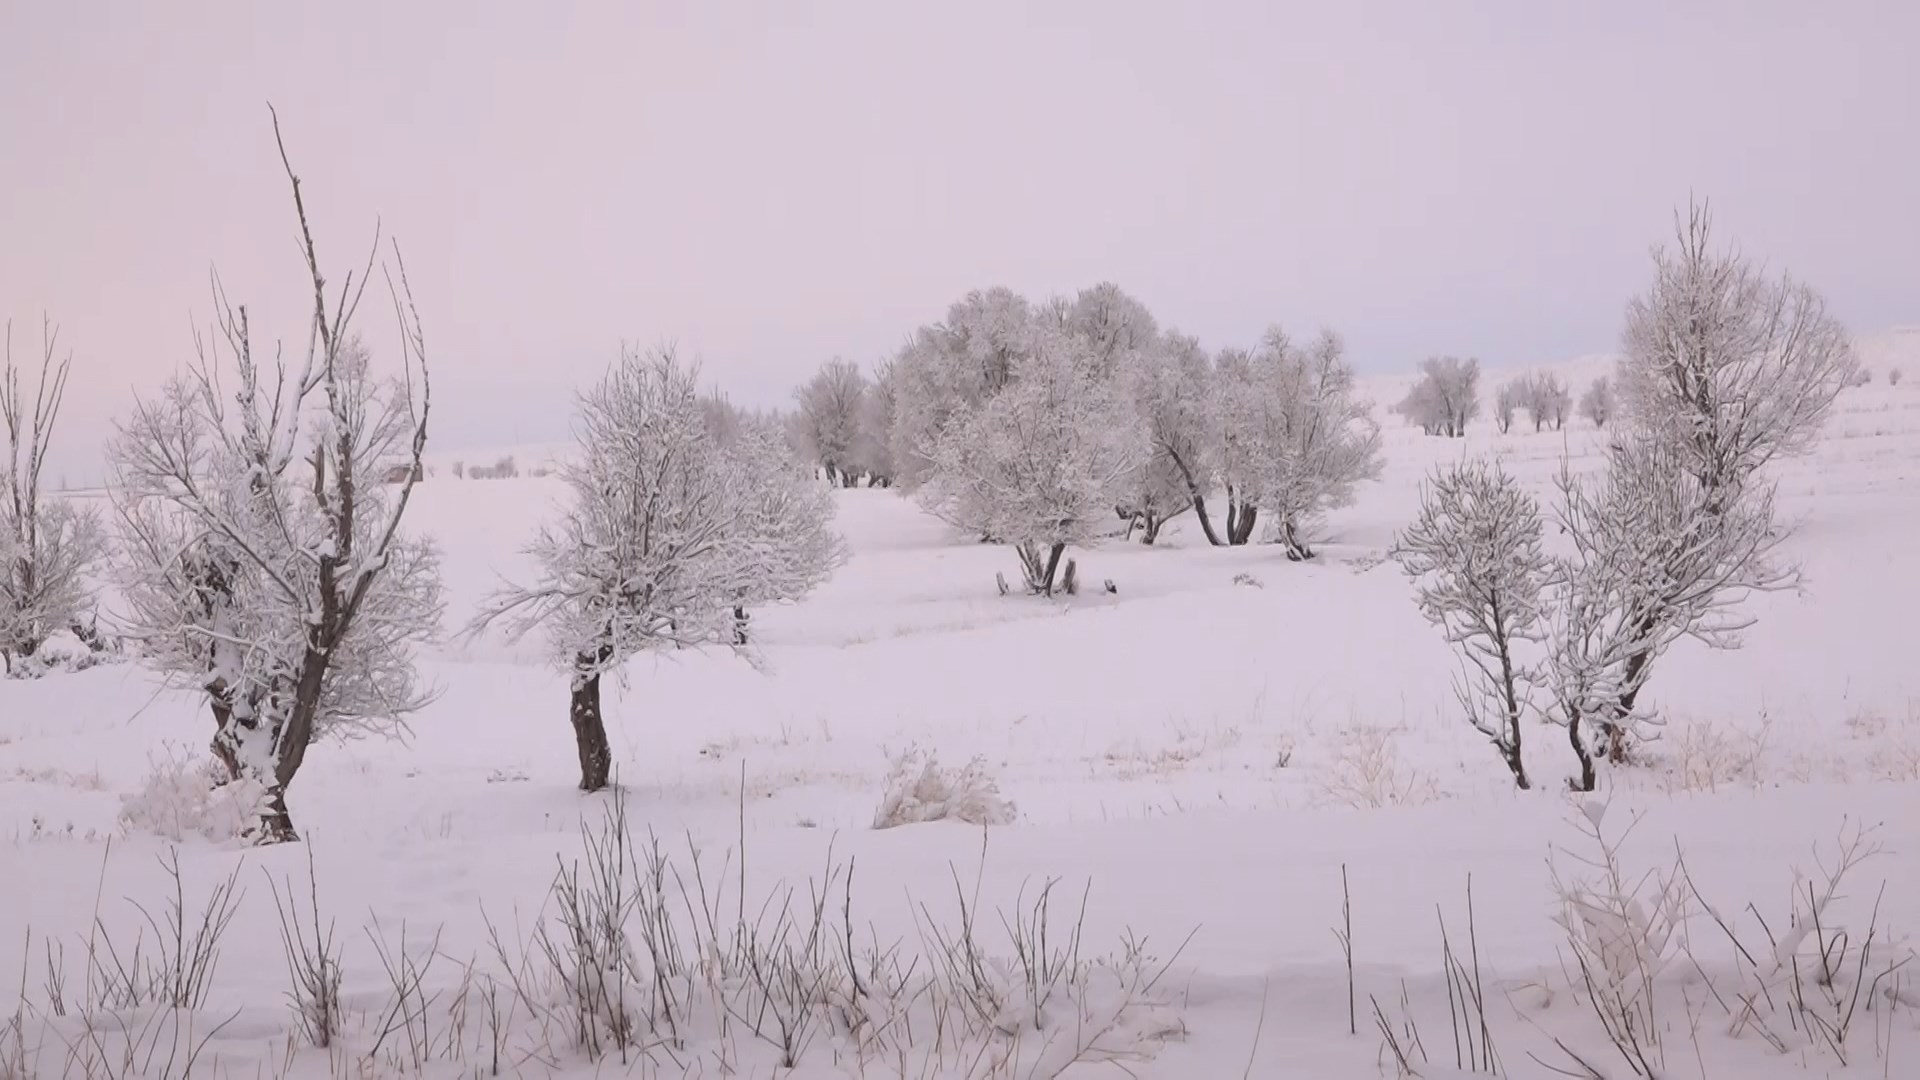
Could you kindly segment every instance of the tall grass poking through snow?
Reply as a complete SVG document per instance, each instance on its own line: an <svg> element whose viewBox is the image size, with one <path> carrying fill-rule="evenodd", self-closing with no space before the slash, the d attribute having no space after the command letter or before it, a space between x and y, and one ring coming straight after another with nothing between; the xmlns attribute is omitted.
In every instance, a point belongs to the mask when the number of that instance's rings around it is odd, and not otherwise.
<svg viewBox="0 0 1920 1080"><path fill-rule="evenodd" d="M980 1077L1052 1077L1076 1062L1144 1060L1181 1027L1168 997L1156 988L1170 961L1156 962L1142 941L1127 940L1108 957L1084 956L1080 916L1069 927L1055 916L1055 881L990 918L954 872L956 909L944 915L928 904L914 905L920 940L917 952L905 941L884 945L855 919L855 865L829 852L822 874L800 889L783 883L758 903L728 892L737 871L730 851L717 868L690 841L683 859L667 852L656 836L639 841L629 831L622 799L616 795L604 821L585 829L582 856L559 867L546 921L518 946L494 935L496 957L546 1051L555 1044L597 1060L664 1068L718 1052L736 1068L752 1061L787 1069L823 1055L889 1076L947 1075L955 1068ZM997 921L1006 939L996 946L986 928Z"/></svg>

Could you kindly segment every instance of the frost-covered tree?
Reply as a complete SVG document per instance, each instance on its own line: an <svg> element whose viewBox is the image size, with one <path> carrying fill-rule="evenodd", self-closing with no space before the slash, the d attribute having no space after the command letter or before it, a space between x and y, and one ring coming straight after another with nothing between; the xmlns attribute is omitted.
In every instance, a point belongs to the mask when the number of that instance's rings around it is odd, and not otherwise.
<svg viewBox="0 0 1920 1080"><path fill-rule="evenodd" d="M105 554L104 537L95 514L64 499L46 500L42 481L46 456L63 401L71 357L56 359L58 331L43 317L41 362L32 398L25 395L13 354L11 321L5 329L4 365L0 367L0 424L4 424L7 454L4 473L0 473L0 669L14 673L16 660L32 655L52 633L76 626L91 600L86 576Z"/></svg>
<svg viewBox="0 0 1920 1080"><path fill-rule="evenodd" d="M1017 364L1031 355L1040 326L1031 303L1009 290L1000 287L971 293L951 307L945 322L917 329L895 359L893 371L893 423L890 446L897 480L908 491L918 487L929 475L932 454L952 418L962 410L980 406L1007 385Z"/></svg>
<svg viewBox="0 0 1920 1080"><path fill-rule="evenodd" d="M1480 369L1478 360L1452 357L1435 357L1422 362L1419 380L1394 410L1420 426L1428 434L1463 438L1468 423L1479 415L1481 407L1478 388Z"/></svg>
<svg viewBox="0 0 1920 1080"><path fill-rule="evenodd" d="M1612 446L1605 474L1585 481L1562 474L1559 523L1574 551L1560 566L1559 624L1550 659L1557 710L1582 765L1581 789L1593 786L1586 730L1590 728L1608 759L1622 761L1632 739L1653 719L1636 711L1636 702L1651 673L1653 661L1680 639L1692 637L1714 648L1735 648L1753 618L1741 610L1748 594L1791 587L1798 576L1774 556L1786 533L1775 520L1771 486L1753 485L1731 501L1690 474L1675 449L1647 439L1627 439Z"/></svg>
<svg viewBox="0 0 1920 1080"><path fill-rule="evenodd" d="M1209 543L1221 544L1204 500L1213 480L1208 452L1215 437L1212 403L1212 363L1195 338L1170 332L1141 363L1134 383L1136 406L1147 433L1152 455L1138 477L1126 507L1139 516L1144 543L1153 544L1163 523L1189 508L1194 509Z"/></svg>
<svg viewBox="0 0 1920 1080"><path fill-rule="evenodd" d="M742 421L723 444L697 391L697 372L665 350L644 355L628 350L598 386L582 395L576 424L578 455L561 472L573 499L559 522L542 528L529 550L539 565L539 578L530 585L509 587L493 595L469 628L476 633L499 621L516 637L543 628L557 659L569 673L569 713L585 792L602 789L610 780L612 757L602 716L602 680L644 651L739 641L746 606L776 599L797 599L831 572L839 547L825 527L832 504L768 419Z"/></svg>
<svg viewBox="0 0 1920 1080"><path fill-rule="evenodd" d="M1242 545L1250 542L1258 516L1257 489L1260 481L1261 445L1255 434L1263 427L1264 392L1254 352L1230 346L1219 351L1214 362L1209 403L1213 416L1210 461L1215 480L1225 487L1226 505L1224 539L1228 545Z"/></svg>
<svg viewBox="0 0 1920 1080"><path fill-rule="evenodd" d="M1716 490L1734 491L1775 456L1802 453L1812 446L1834 400L1858 364L1849 335L1812 288L1784 276L1773 278L1738 253L1713 251L1710 216L1698 206L1679 227L1676 247L1656 251L1654 288L1630 304L1617 389L1638 437L1659 440L1676 448L1687 469Z"/></svg>
<svg viewBox="0 0 1920 1080"><path fill-rule="evenodd" d="M894 362L890 359L878 365L873 381L863 399L857 434L852 451L853 468L857 473L865 475L870 487L890 487L895 475L892 434L896 412Z"/></svg>
<svg viewBox="0 0 1920 1080"><path fill-rule="evenodd" d="M930 477L921 498L931 511L962 528L1015 547L1029 591L1051 595L1065 548L1093 540L1099 523L1127 498L1134 472L1145 463L1150 451L1127 394L1116 380L1099 376L1104 361L1087 339L1060 326L1042 327L1030 338L1030 353L1013 364L1006 385L981 405L960 408L933 449Z"/></svg>
<svg viewBox="0 0 1920 1080"><path fill-rule="evenodd" d="M1598 428L1605 428L1615 413L1615 402L1611 383L1608 377L1603 375L1597 378L1580 397L1578 412Z"/></svg>
<svg viewBox="0 0 1920 1080"><path fill-rule="evenodd" d="M1422 613L1442 630L1461 655L1464 669L1455 683L1456 697L1469 723L1497 748L1521 790L1530 787L1522 755L1522 718L1531 706L1528 693L1537 676L1521 652L1545 638L1541 597L1551 578L1551 564L1542 546L1540 514L1536 502L1497 466L1475 461L1440 471L1423 486L1420 517L1396 539L1392 555L1417 583L1417 600Z"/></svg>
<svg viewBox="0 0 1920 1080"><path fill-rule="evenodd" d="M1536 372L1524 381L1524 402L1537 432L1550 422L1557 430L1563 427L1571 405L1571 398L1563 380L1549 372Z"/></svg>
<svg viewBox="0 0 1920 1080"><path fill-rule="evenodd" d="M1509 433L1513 424L1517 410L1524 408L1527 390L1527 381L1523 379L1512 379L1502 385L1496 396L1495 407L1495 420L1498 431L1503 434Z"/></svg>
<svg viewBox="0 0 1920 1080"><path fill-rule="evenodd" d="M394 731L431 696L414 669L412 648L438 624L440 592L433 549L399 531L426 447L429 402L425 341L397 251L387 281L397 319L404 379L377 379L354 333L354 317L379 248L378 238L361 275L348 275L330 301L298 180L281 145L312 296L305 359L291 372L256 357L248 308L231 306L217 278L213 284L218 333L203 340L190 376L174 380L161 398L142 401L115 439L116 501L127 553L121 575L129 628L150 663L175 683L203 691L217 722L216 751L231 770L261 786L265 796L261 836L266 842L296 839L286 796L310 746L320 739ZM405 467L398 485L380 481L397 463Z"/></svg>
<svg viewBox="0 0 1920 1080"><path fill-rule="evenodd" d="M1356 485L1380 472L1379 435L1370 404L1355 395L1353 374L1337 334L1324 333L1305 349L1298 348L1277 328L1269 332L1260 350L1249 356L1227 354L1220 369L1219 422L1226 431L1220 440L1222 471L1229 486L1229 543L1246 543L1260 511L1267 512L1273 538L1284 545L1292 559L1312 558L1309 535L1322 513L1350 503Z"/></svg>
<svg viewBox="0 0 1920 1080"><path fill-rule="evenodd" d="M797 430L802 443L820 466L830 484L845 487L853 483L853 458L857 451L868 388L866 377L854 363L836 357L828 362L795 393Z"/></svg>
<svg viewBox="0 0 1920 1080"><path fill-rule="evenodd" d="M1748 593L1790 585L1796 577L1772 556L1788 530L1774 517L1773 485L1759 474L1768 461L1808 449L1855 363L1849 336L1813 290L1785 278L1769 278L1741 256L1713 251L1706 211L1696 208L1680 226L1677 248L1656 252L1655 285L1629 306L1619 384L1629 424L1610 454L1608 472L1592 490L1565 478L1562 524L1579 554L1569 578L1567 630L1557 651L1557 694L1575 740L1583 723L1598 728L1608 757L1621 758L1636 725L1648 719L1636 707L1653 663L1674 640L1691 636L1717 648L1734 647L1749 619L1739 608Z"/></svg>
<svg viewBox="0 0 1920 1080"><path fill-rule="evenodd" d="M831 529L835 505L830 491L819 483L807 461L793 452L779 424L752 417L729 438L719 441L725 486L737 514L725 551L728 557L719 570L734 575L732 585L720 582L720 589L732 599L734 645L747 645L749 610L767 604L797 600L825 581L846 556L842 539Z"/></svg>

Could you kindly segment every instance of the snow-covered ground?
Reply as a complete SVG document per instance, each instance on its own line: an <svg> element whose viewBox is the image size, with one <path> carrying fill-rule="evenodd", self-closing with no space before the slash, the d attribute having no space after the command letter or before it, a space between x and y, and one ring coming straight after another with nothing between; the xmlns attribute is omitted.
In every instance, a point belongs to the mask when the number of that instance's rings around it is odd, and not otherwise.
<svg viewBox="0 0 1920 1080"><path fill-rule="evenodd" d="M1592 878L1594 820L1631 881L1684 864L1693 885L1664 970L1625 1007L1653 1018L1636 1039L1661 1077L1920 1076L1920 964L1897 968L1920 914L1920 576L1920 333L1874 338L1863 350L1874 381L1846 392L1818 450L1777 468L1806 589L1752 600L1757 623L1737 653L1682 645L1662 660L1648 691L1668 726L1643 763L1605 772L1602 799L1577 802L1560 785L1573 760L1553 728L1528 727L1526 755L1539 790L1517 793L1491 748L1453 714L1450 654L1384 549L1414 514L1421 477L1453 454L1492 454L1546 499L1560 467L1592 468L1600 436L1587 426L1438 440L1389 422L1384 477L1328 522L1318 563L1290 564L1276 547L1207 548L1188 516L1151 549L1115 541L1077 554L1084 593L1058 602L997 595L994 575L1017 570L1008 550L968 542L889 491L839 493L851 561L806 602L756 614L757 661L689 651L633 663L607 702L628 835L669 858L666 907L689 939L715 910L723 940L738 922L806 933L814 895L831 876L823 922L859 954L891 947L919 979L952 957L965 903L1004 1010L963 1039L940 994L868 1009L906 1019L852 1023L843 1003L803 1033L796 1070L781 1067L780 1022L721 944L704 991L688 993L680 1027L594 1064L543 1006L558 994L537 975L536 927L557 917L549 888L599 831L611 797L580 795L563 679L536 643L450 639L431 648L426 668L444 692L414 723L410 741L317 747L290 794L306 844L259 849L189 833L176 844L190 934L210 890L235 873L240 895L198 1007L87 1009L170 934L169 828L122 825L123 800L203 751L212 723L194 701L128 664L0 684L0 1077L22 1059L30 1075L187 1075L238 1075L1051 1076L1068 1043L1086 1059L1063 1076L1328 1077L1396 1075L1385 1027L1423 1077L1469 1072L1490 1043L1505 1076L1636 1076L1596 1019L1551 880ZM562 493L553 478L454 482L444 461L408 521L441 542L455 628L497 580L526 571L517 549ZM273 884L305 894L309 857L344 959L345 1034L333 1050L311 1049L295 1032ZM894 763L913 749L957 767L980 756L1017 818L985 830L950 822L872 829ZM1053 995L1007 990L1025 979L1013 939L1051 880L1052 945L1121 973ZM1776 953L1812 971L1824 942L1856 966L1829 979L1839 1004L1787 1001L1790 976L1765 977ZM1852 868L1801 948L1782 947L1847 844L1861 838L1881 853ZM1341 945L1343 882L1351 904L1352 982ZM1603 364L1563 367L1576 396ZM1745 961L1704 904L1711 903L1756 960ZM1402 381L1379 378L1369 389L1386 406Z"/></svg>

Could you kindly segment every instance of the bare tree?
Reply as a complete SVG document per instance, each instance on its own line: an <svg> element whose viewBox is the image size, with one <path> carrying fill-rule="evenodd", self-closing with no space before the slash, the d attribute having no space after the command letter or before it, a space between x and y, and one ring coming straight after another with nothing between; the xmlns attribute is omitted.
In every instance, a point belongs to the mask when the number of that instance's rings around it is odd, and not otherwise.
<svg viewBox="0 0 1920 1080"><path fill-rule="evenodd" d="M1615 401L1611 383L1607 376L1597 377L1582 395L1579 404L1579 413L1599 428L1605 428L1615 413Z"/></svg>
<svg viewBox="0 0 1920 1080"><path fill-rule="evenodd" d="M1551 564L1542 547L1540 514L1536 502L1497 466L1472 461L1436 474L1423 488L1420 516L1396 541L1392 555L1418 583L1418 604L1428 619L1441 627L1462 656L1463 671L1455 683L1455 695L1469 723L1494 744L1522 790L1530 787L1522 755L1522 717L1529 707L1528 689L1537 676L1518 653L1522 645L1544 640L1542 596L1551 578Z"/></svg>
<svg viewBox="0 0 1920 1080"><path fill-rule="evenodd" d="M741 641L747 603L796 598L822 579L838 559L838 544L824 530L831 503L788 448L776 424L764 418L743 422L724 448L696 389L697 373L666 349L645 355L628 350L601 383L581 397L576 425L579 453L562 471L573 501L561 522L542 529L529 549L541 567L538 582L496 592L468 629L475 634L500 621L515 637L543 628L558 659L570 674L569 707L584 791L598 791L610 781L612 758L602 711L601 682L640 652Z"/></svg>
<svg viewBox="0 0 1920 1080"><path fill-rule="evenodd" d="M322 737L393 731L431 697L413 670L411 647L438 623L440 595L433 550L399 532L426 446L430 401L425 340L396 245L387 282L400 333L404 381L377 381L353 334L354 318L381 246L377 233L365 270L329 298L299 181L287 157L276 117L275 136L292 192L299 242L313 292L305 360L295 369L267 368L255 354L247 307L231 305L216 275L213 284L218 333L201 340L197 364L158 400L142 400L116 440L116 501L128 552L123 581L132 633L146 645L146 659L168 677L204 691L217 720L216 750L228 765L264 788L263 842L297 839L285 797L312 744ZM383 486L378 478L396 462L406 466L403 481Z"/></svg>
<svg viewBox="0 0 1920 1080"><path fill-rule="evenodd" d="M23 392L12 350L11 321L6 326L4 367L0 367L0 417L7 439L6 470L0 477L0 666L12 674L17 659L31 656L52 633L75 626L90 600L86 577L104 556L105 542L95 513L64 500L44 501L43 470L64 395L72 356L57 359L58 330L43 316L42 353L39 373L31 401Z"/></svg>
<svg viewBox="0 0 1920 1080"><path fill-rule="evenodd" d="M868 385L866 378L854 363L836 357L825 364L796 394L798 432L805 445L823 470L829 484L846 487L853 483L852 462L858 447Z"/></svg>

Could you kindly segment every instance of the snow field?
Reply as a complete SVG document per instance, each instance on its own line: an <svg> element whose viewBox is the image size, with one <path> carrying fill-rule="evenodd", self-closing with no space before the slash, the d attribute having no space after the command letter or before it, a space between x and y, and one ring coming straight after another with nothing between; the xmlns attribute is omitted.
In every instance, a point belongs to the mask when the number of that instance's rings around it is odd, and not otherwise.
<svg viewBox="0 0 1920 1080"><path fill-rule="evenodd" d="M188 1075L258 1075L487 1075L530 1075L947 1076L1052 1076L1066 1045L1087 1059L1061 1076L1318 1077L1396 1075L1390 1041L1425 1046L1411 1066L1429 1078L1474 1063L1456 1052L1442 942L1476 957L1488 1035L1504 1076L1550 1076L1588 1060L1607 1076L1635 1075L1598 1020L1551 882L1594 876L1587 812L1560 790L1574 763L1555 729L1530 724L1524 753L1540 790L1516 793L1491 748L1452 714L1452 657L1383 553L1437 461L1489 453L1547 501L1558 469L1596 466L1599 434L1586 427L1498 436L1484 420L1462 441L1387 425L1384 478L1331 518L1317 563L1289 564L1276 547L1208 549L1184 517L1152 548L1110 542L1076 554L1083 579L1119 589L1055 601L997 595L993 575L1018 571L1009 550L966 542L889 491L837 494L852 560L805 602L756 613L759 668L725 653L679 652L633 663L607 702L628 838L641 854L656 840L685 880L696 849L723 928L681 972L689 1029L589 1061L552 988L517 996L501 954L539 970L538 926L560 935L554 875L593 849L610 797L581 797L564 712L566 685L534 643L447 639L425 665L441 692L404 742L318 746L289 796L309 843L260 850L206 838L164 810L126 829L122 804L171 763L202 757L212 723L193 702L126 664L0 685L0 1077L12 1052L30 1075ZM1844 391L1820 448L1776 470L1806 588L1751 600L1758 622L1738 653L1681 645L1664 659L1648 690L1669 725L1643 763L1603 773L1604 831L1630 884L1685 860L1690 914L1643 1004L1661 1076L1911 1076L1920 1052L1916 972L1896 967L1920 900L1920 702L1909 613L1920 609L1911 545L1920 512L1920 370L1890 387L1884 365L1913 362L1896 349L1868 385ZM933 987L888 1003L918 1033L944 1022L948 1040L898 1037L881 1013L850 1022L842 983L792 1069L753 971L813 925L809 883L833 896L827 924L844 934L847 873L859 948L899 945ZM500 577L527 574L517 549L562 492L551 478L454 482L444 470L420 488L409 526L440 541L454 628ZM160 860L177 847L188 923L212 888L237 872L238 896L204 1000L191 1009L86 1010L89 941L153 949L174 886ZM1852 869L1799 960L1844 925L1853 960L1875 925L1867 960L1829 983L1856 1002L1843 1053L1805 1019L1840 1009L1787 1003L1787 985L1744 960L1700 902L1711 903L1752 953L1779 938L1861 830L1883 853ZM323 920L337 920L344 1033L332 1051L307 1048L295 1030L271 880L303 890L311 852ZM1016 816L985 831L949 822L871 829L896 761L917 748L954 768L980 757ZM1050 942L1114 964L1051 997L1025 979L1016 930L1051 880ZM1004 1012L963 1022L976 997L940 963L970 920ZM1348 966L1338 939L1344 869L1351 901L1356 1034L1348 1033ZM404 930L421 1021L389 972ZM760 925L761 952L726 950L727 926ZM485 979L513 1005L490 1030L480 1003ZM678 886L667 892L684 941L699 936ZM54 1013L48 955L63 974L67 1016ZM1599 369L1561 369L1576 397ZM1384 378L1366 388L1382 404L1404 387Z"/></svg>

